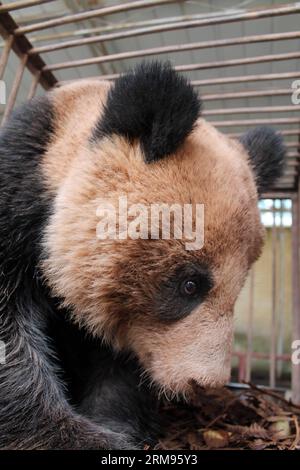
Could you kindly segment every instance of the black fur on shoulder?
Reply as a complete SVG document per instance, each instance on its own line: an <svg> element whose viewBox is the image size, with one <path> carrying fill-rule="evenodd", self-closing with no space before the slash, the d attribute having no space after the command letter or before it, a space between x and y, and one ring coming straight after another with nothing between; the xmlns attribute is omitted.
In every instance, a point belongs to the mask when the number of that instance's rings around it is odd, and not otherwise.
<svg viewBox="0 0 300 470"><path fill-rule="evenodd" d="M265 190L270 188L277 179L282 175L284 167L284 160L286 152L286 149L281 135L271 128L267 127L257 127L244 134L240 139L241 142L246 149L250 157L250 162L253 168L256 178L257 188L260 193Z"/></svg>
<svg viewBox="0 0 300 470"><path fill-rule="evenodd" d="M46 96L36 98L16 109L5 125L0 131L0 228L1 232L0 241L0 288L6 288L6 292L10 292L7 283L15 283L17 279L22 279L23 265L30 272L37 258L36 244L40 239L42 227L45 221L51 201L47 199L42 181L42 175L39 168L42 155L48 146L53 130L53 113L50 101Z"/></svg>
<svg viewBox="0 0 300 470"><path fill-rule="evenodd" d="M107 135L115 134L123 136L131 140L140 139L146 162L151 163L175 152L192 130L195 123L200 113L201 104L197 94L185 78L174 71L169 63L150 62L140 64L132 71L118 78L109 93L103 116L97 124L92 137L97 139Z"/></svg>

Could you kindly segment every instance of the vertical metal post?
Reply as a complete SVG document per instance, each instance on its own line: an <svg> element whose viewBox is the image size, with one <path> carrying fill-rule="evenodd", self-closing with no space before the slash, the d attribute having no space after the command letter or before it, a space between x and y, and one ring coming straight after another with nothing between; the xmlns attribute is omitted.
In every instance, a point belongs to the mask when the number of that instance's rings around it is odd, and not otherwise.
<svg viewBox="0 0 300 470"><path fill-rule="evenodd" d="M14 107L17 96L21 83L26 64L27 63L28 55L24 54L20 61L13 84L8 100L4 113L1 125L3 125L6 120L9 116Z"/></svg>
<svg viewBox="0 0 300 470"><path fill-rule="evenodd" d="M298 179L298 192L293 199L292 212L292 301L293 311L292 334L292 340L300 340L300 280L299 265L300 261L299 252L300 228L300 218L299 214L300 202L300 193L299 176ZM300 404L300 364L292 363L292 398L295 403Z"/></svg>
<svg viewBox="0 0 300 470"><path fill-rule="evenodd" d="M285 305L285 287L286 279L285 266L286 260L285 251L285 239L284 214L285 206L284 201L282 198L280 201L280 225L278 233L279 237L278 243L279 255L279 273L278 278L280 289L279 287L278 304L278 327L277 350L277 355L281 357L284 353L285 324L285 316L286 312ZM283 361L279 360L277 364L277 377L281 376L283 368Z"/></svg>
<svg viewBox="0 0 300 470"><path fill-rule="evenodd" d="M27 99L32 99L35 95L37 88L40 79L41 73L39 70L37 73L33 75L32 80L31 86L28 94Z"/></svg>
<svg viewBox="0 0 300 470"><path fill-rule="evenodd" d="M254 266L253 266L250 273L249 299L248 321L247 334L247 342L246 365L246 380L248 383L251 379L251 367L253 347L253 329L254 307L254 279L255 275Z"/></svg>
<svg viewBox="0 0 300 470"><path fill-rule="evenodd" d="M0 80L2 79L4 74L8 59L12 46L14 40L14 36L12 35L10 35L5 41L1 56L0 61Z"/></svg>
<svg viewBox="0 0 300 470"><path fill-rule="evenodd" d="M277 279L277 248L276 237L277 233L276 222L276 217L275 198L273 201L273 215L272 238L272 303L271 326L271 331L270 354L270 374L269 383L271 388L274 388L276 385L276 346L277 332L276 311L277 313L276 303L277 297L276 293Z"/></svg>

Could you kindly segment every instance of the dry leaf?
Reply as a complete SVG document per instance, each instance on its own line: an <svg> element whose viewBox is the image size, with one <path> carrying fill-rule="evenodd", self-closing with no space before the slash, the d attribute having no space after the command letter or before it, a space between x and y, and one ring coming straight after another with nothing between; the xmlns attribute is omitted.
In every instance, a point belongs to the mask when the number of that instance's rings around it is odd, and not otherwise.
<svg viewBox="0 0 300 470"><path fill-rule="evenodd" d="M277 440L278 439L285 439L289 437L291 433L289 421L285 420L279 420L274 422L269 426L269 430L271 431L273 439Z"/></svg>
<svg viewBox="0 0 300 470"><path fill-rule="evenodd" d="M210 430L210 429L203 432L203 437L205 442L209 448L219 448L226 447L229 443L229 436L228 432L221 430Z"/></svg>

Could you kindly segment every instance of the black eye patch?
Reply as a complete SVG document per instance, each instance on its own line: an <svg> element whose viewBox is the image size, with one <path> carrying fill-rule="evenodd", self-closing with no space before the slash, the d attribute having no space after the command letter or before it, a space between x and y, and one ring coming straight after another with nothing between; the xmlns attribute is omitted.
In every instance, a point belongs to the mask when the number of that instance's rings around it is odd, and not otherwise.
<svg viewBox="0 0 300 470"><path fill-rule="evenodd" d="M160 287L155 299L155 311L161 320L168 321L175 321L185 317L196 307L204 301L207 295L213 286L212 276L208 268L199 265L195 263L190 263L176 268L167 280L161 283Z"/></svg>

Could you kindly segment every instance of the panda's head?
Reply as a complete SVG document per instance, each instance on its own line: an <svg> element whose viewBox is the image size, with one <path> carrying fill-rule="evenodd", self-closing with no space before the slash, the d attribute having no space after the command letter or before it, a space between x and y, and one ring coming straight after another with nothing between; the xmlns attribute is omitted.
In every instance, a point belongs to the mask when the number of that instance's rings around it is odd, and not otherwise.
<svg viewBox="0 0 300 470"><path fill-rule="evenodd" d="M44 266L47 279L52 289L72 311L75 319L94 333L103 337L117 348L133 351L154 382L168 391L187 392L194 381L203 386L216 386L228 381L230 370L230 357L233 329L233 308L249 269L261 252L264 233L257 206L259 192L270 186L281 173L284 154L284 148L280 137L268 128L252 130L239 141L228 138L199 116L201 104L191 85L168 66L150 62L119 78L112 86L98 84L62 89L57 92L56 106L65 124L58 126L56 141L46 157L45 170L49 178L60 171L58 167L63 165L59 181L53 177L56 194L54 210L45 234L47 259ZM151 239L150 229L142 223L138 226L143 238L109 236L105 241L96 235L104 213L99 208L114 206L120 212L119 196L126 196L128 207L136 203L148 208L159 203L192 207L193 223L196 229L196 204L204 204L204 245L198 249L187 249L187 239L158 237ZM64 154L64 163L54 163L58 150ZM138 222L131 212L128 222ZM70 101L73 107L68 118L65 108L71 108ZM120 229L120 219L116 217L116 230ZM77 112L73 105L77 99Z"/></svg>

